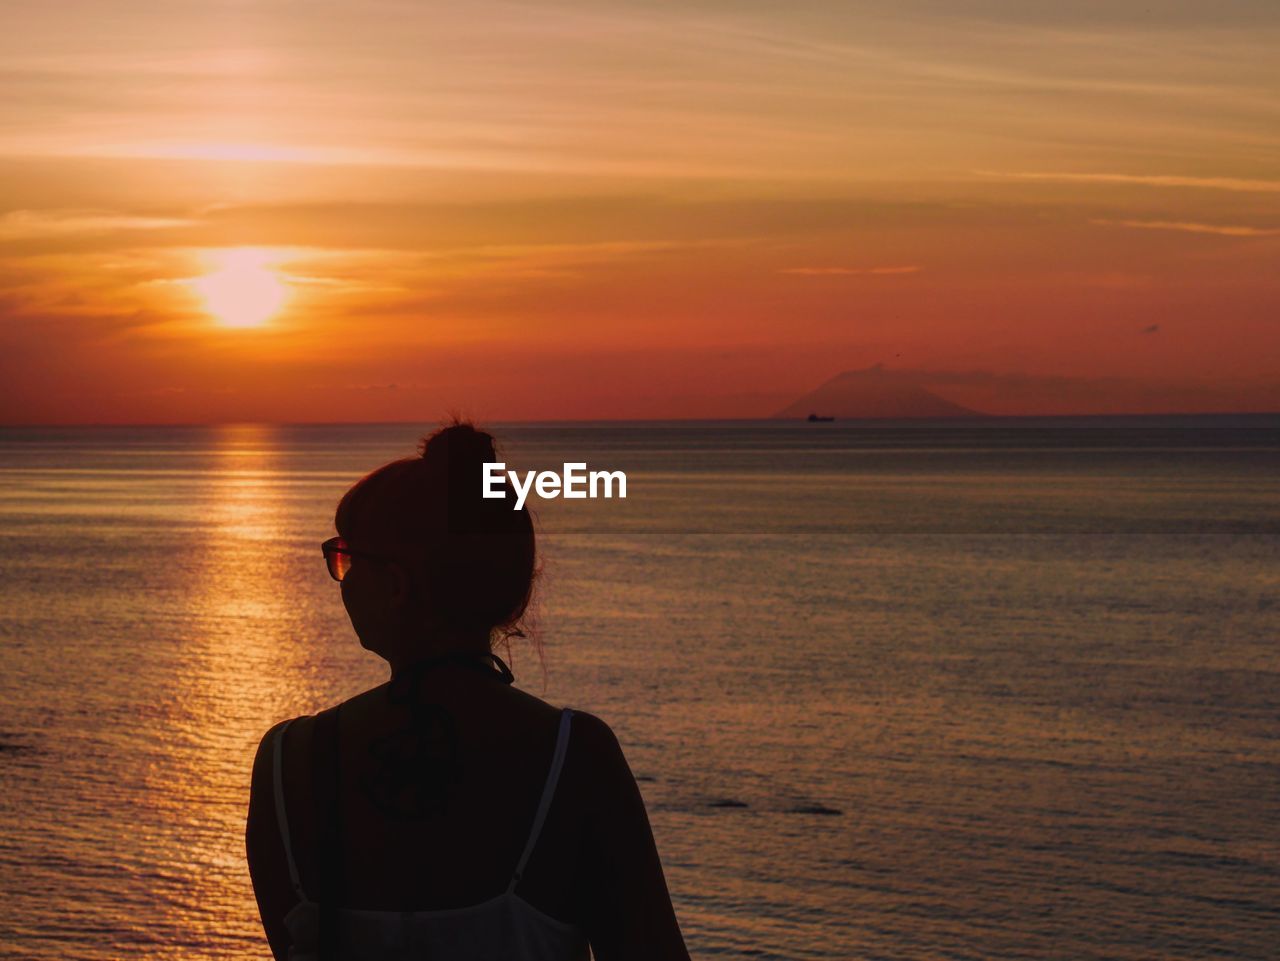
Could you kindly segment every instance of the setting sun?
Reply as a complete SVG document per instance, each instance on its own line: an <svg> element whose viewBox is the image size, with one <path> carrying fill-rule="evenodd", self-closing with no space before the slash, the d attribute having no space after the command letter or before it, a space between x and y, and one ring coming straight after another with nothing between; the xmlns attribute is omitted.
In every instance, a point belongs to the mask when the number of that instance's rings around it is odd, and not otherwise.
<svg viewBox="0 0 1280 961"><path fill-rule="evenodd" d="M277 314L289 298L289 288L279 275L276 264L277 257L270 249L250 247L212 251L207 259L212 270L202 276L193 279L188 283L201 297L205 311L224 327L244 328L260 326Z"/></svg>

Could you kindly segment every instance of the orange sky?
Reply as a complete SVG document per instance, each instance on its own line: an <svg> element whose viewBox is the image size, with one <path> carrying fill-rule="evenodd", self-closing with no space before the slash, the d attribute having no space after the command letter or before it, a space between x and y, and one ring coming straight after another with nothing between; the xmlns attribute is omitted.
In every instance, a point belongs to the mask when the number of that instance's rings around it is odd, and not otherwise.
<svg viewBox="0 0 1280 961"><path fill-rule="evenodd" d="M996 413L1280 409L1280 9L1274 4L948 2L505 3L70 0L56 5L9 5L0 32L5 109L0 143L0 423L432 420L453 409L484 419L766 416L840 371L875 364L916 372L946 398Z"/></svg>

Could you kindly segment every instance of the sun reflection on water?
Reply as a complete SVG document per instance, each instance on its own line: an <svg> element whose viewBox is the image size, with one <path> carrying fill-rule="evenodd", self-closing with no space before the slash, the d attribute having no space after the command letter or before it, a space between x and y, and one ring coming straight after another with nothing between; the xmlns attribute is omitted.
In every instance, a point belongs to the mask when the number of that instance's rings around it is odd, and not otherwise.
<svg viewBox="0 0 1280 961"><path fill-rule="evenodd" d="M186 856L204 867L195 874L201 890L195 902L220 907L188 920L194 926L208 926L210 935L227 935L226 926L234 918L247 945L261 939L241 842L252 758L258 739L273 722L297 710L296 678L306 675L298 622L286 480L281 468L277 428L259 425L217 427L211 444L213 460L202 506L202 541L196 545L197 572L187 601L193 631L184 660L185 669L175 676L173 697L185 708L175 720L178 738L190 747L176 756L176 769L167 773L172 782L154 793L175 808L168 815L192 824Z"/></svg>

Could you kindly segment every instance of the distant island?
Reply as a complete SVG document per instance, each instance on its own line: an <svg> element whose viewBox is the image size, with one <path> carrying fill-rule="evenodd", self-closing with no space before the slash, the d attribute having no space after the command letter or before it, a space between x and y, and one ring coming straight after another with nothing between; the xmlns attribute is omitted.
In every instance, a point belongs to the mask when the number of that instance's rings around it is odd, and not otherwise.
<svg viewBox="0 0 1280 961"><path fill-rule="evenodd" d="M798 419L819 422L831 419L906 419L981 418L989 415L946 400L909 379L886 370L881 363L865 369L842 372L774 414L775 418Z"/></svg>

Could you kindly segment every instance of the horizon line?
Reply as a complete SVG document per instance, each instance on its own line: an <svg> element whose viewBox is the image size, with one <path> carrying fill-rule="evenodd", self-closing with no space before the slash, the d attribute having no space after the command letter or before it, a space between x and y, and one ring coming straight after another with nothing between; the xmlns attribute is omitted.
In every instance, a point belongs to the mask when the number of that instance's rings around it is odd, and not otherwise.
<svg viewBox="0 0 1280 961"><path fill-rule="evenodd" d="M1280 416L1280 410L1252 411L1201 411L1011 414L976 413L972 415L933 417L833 417L833 423L920 424L968 426L975 422L1022 420L1199 417L1257 417ZM434 423L447 427L450 417L436 420L424 419L329 421L243 420L152 422L106 422L0 423L0 429L204 428L238 426L311 427L389 426ZM612 418L504 419L461 418L465 423L521 426L732 423L751 424L809 424L806 417L765 417Z"/></svg>

